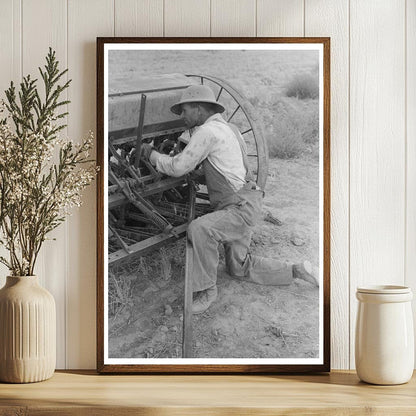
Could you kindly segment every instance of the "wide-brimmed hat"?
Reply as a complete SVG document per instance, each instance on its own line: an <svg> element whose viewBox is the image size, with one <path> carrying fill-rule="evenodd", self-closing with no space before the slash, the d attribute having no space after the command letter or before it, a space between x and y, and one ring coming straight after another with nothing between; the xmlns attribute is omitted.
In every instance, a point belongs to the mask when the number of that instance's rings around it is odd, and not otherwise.
<svg viewBox="0 0 416 416"><path fill-rule="evenodd" d="M211 88L205 85L190 85L183 93L180 101L176 103L171 107L171 111L175 114L180 115L182 111L181 109L181 105L187 103L193 103L198 102L214 104L217 108L217 112L221 113L225 111L225 108L217 101L216 101L214 93Z"/></svg>

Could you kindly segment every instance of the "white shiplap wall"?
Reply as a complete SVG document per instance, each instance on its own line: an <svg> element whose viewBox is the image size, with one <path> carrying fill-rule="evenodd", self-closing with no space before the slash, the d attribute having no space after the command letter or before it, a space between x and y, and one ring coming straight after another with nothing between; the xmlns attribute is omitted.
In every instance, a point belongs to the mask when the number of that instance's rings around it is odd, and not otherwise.
<svg viewBox="0 0 416 416"><path fill-rule="evenodd" d="M7 88L10 80L20 81L22 74L35 71L50 45L55 49L63 67L68 66L73 81L68 93L70 101L67 135L77 141L90 130L95 130L95 38L100 36L331 36L331 229L331 328L332 368L354 368L354 331L356 311L355 290L357 285L390 282L409 285L416 289L416 94L416 0L219 0L0 0L0 92ZM43 283L56 297L58 316L58 368L95 368L95 262L96 256L95 233L95 184L86 191L83 205L54 235L58 240L46 244L40 257L37 271ZM3 284L7 270L0 268L0 280Z"/></svg>

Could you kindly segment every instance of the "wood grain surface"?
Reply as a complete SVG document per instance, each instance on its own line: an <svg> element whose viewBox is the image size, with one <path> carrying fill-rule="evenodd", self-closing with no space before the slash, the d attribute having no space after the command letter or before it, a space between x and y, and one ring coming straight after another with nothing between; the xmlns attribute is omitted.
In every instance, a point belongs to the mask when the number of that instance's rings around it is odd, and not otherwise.
<svg viewBox="0 0 416 416"><path fill-rule="evenodd" d="M245 36L256 36L256 0L211 0L211 37L223 37L227 36L232 37Z"/></svg>
<svg viewBox="0 0 416 416"><path fill-rule="evenodd" d="M331 362L332 368L349 368L348 358L349 354L349 299L347 295L349 291L349 225L348 221L349 215L349 107L348 103L349 83L349 50L343 46L348 43L348 0L311 0L306 3L305 17L306 16L305 36L330 36L331 40L331 135L333 139L331 143L331 305Z"/></svg>
<svg viewBox="0 0 416 416"><path fill-rule="evenodd" d="M157 36L163 36L164 27L163 26L163 0L115 0L115 16L115 36L146 36L150 37Z"/></svg>
<svg viewBox="0 0 416 416"><path fill-rule="evenodd" d="M416 116L416 53L416 1L406 1L406 47L407 55L406 64L406 135L405 139L406 143L406 228L405 232L406 238L406 257L405 284L413 289L414 294L416 291L416 219ZM413 310L414 322L416 322L416 297L415 295L412 304Z"/></svg>
<svg viewBox="0 0 416 416"><path fill-rule="evenodd" d="M164 36L176 36L187 37L210 36L210 0L199 0L196 4L195 0L170 0L164 2Z"/></svg>
<svg viewBox="0 0 416 416"><path fill-rule="evenodd" d="M351 124L350 135L350 327L350 367L354 368L355 325L357 309L356 288L362 286L380 284L404 285L405 247L405 90L405 48L396 45L404 45L405 38L404 23L405 10L404 1L386 0L374 7L371 3L358 0L351 0L350 26L351 30L350 59L350 120ZM383 30L380 31L379 21L383 21Z"/></svg>
<svg viewBox="0 0 416 416"><path fill-rule="evenodd" d="M2 0L1 4L0 23L0 99L3 100L6 98L4 91L10 86L10 82L19 83L22 75L21 48L22 44L21 37L21 19L22 15L21 10L21 0ZM0 263L0 288L5 284L8 273L6 266ZM0 256L7 257L7 250L0 244Z"/></svg>
<svg viewBox="0 0 416 416"><path fill-rule="evenodd" d="M354 372L334 372L329 375L293 376L104 376L97 375L93 372L56 372L52 379L39 383L20 385L0 384L0 415L115 415L221 415L359 415L368 414L393 416L398 415L412 415L416 414L415 377L407 384L396 386L378 386L361 383Z"/></svg>
<svg viewBox="0 0 416 416"><path fill-rule="evenodd" d="M257 36L305 36L304 29L304 0L292 0L289 2L285 0L257 0Z"/></svg>
<svg viewBox="0 0 416 416"><path fill-rule="evenodd" d="M96 261L97 255L95 234L96 226L96 181L83 193L83 205L81 209L74 211L74 215L68 218L67 251L67 266L68 272L67 291L66 354L66 368L92 368L95 364L95 322L96 306L95 302L96 294ZM95 132L96 116L96 52L95 37L98 32L109 37L114 35L114 0L91 0L83 2L76 0L68 0L68 55L69 77L73 79L69 93L70 102L69 107L68 128L70 138L77 142L87 135L90 130ZM83 18L88 15L88 19Z"/></svg>

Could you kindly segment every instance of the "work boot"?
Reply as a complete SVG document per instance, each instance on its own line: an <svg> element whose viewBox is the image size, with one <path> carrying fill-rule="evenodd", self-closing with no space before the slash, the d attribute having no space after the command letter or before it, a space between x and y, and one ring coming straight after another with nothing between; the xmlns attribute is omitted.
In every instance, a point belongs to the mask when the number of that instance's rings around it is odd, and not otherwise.
<svg viewBox="0 0 416 416"><path fill-rule="evenodd" d="M214 286L207 289L196 293L195 298L192 305L192 314L199 314L205 312L209 307L216 299L218 294L217 285Z"/></svg>
<svg viewBox="0 0 416 416"><path fill-rule="evenodd" d="M317 270L315 270L309 261L303 261L305 262L299 264L295 264L292 266L293 278L297 278L308 282L317 287L319 287L318 275Z"/></svg>

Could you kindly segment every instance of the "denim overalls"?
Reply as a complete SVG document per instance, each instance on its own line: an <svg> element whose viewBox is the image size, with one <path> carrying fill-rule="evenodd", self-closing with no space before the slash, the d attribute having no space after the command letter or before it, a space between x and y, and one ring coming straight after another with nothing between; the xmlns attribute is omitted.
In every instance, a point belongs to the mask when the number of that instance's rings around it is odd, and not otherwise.
<svg viewBox="0 0 416 416"><path fill-rule="evenodd" d="M238 136L234 133L240 144L247 172L246 183L239 191L235 191L224 176L205 158L203 165L210 202L215 211L193 220L188 227L188 239L191 243L193 259L192 263L193 291L202 291L216 284L219 259L218 244L224 243L227 272L232 276L259 284L276 285L286 285L292 283L292 264L282 262L276 259L260 257L250 253L249 248L252 235L252 229L261 216L263 193L250 178L244 149Z"/></svg>

